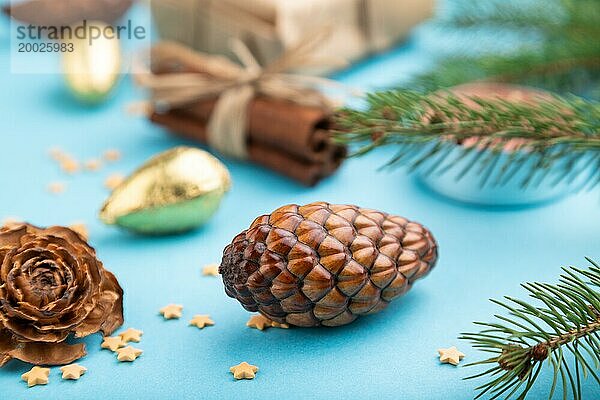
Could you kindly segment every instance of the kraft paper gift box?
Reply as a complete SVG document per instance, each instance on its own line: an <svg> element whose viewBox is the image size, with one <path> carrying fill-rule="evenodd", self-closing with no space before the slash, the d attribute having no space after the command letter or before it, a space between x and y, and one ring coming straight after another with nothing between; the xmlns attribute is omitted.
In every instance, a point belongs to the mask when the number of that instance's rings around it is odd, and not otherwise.
<svg viewBox="0 0 600 400"><path fill-rule="evenodd" d="M432 15L436 0L152 0L152 11L161 39L178 41L202 52L231 56L230 43L233 37L243 41L261 64L265 65L272 61L287 48L316 30L328 27L333 32L319 50L319 54L341 58L350 61L354 61L390 47L404 39L415 26Z"/></svg>

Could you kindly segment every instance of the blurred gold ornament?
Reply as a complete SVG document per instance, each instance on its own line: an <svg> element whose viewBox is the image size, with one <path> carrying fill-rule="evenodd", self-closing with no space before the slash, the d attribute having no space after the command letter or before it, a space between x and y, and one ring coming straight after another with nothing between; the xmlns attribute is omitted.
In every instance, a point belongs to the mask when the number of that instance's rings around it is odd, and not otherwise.
<svg viewBox="0 0 600 400"><path fill-rule="evenodd" d="M88 26L95 26L103 32L109 32L113 30L113 39L106 35L91 39L86 35L85 39L74 37L66 41L68 45L72 45L73 51L62 52L62 64L63 72L67 85L76 98L86 103L92 104L101 102L106 99L118 82L121 66L121 59L120 44L114 33L114 28L101 22L88 22Z"/></svg>
<svg viewBox="0 0 600 400"><path fill-rule="evenodd" d="M205 151L189 147L176 147L154 157L144 164L115 189L100 211L100 217L103 222L116 225L137 233L148 234L172 234L190 230L202 225L216 212L225 193L230 189L231 183L229 172L219 160Z"/></svg>

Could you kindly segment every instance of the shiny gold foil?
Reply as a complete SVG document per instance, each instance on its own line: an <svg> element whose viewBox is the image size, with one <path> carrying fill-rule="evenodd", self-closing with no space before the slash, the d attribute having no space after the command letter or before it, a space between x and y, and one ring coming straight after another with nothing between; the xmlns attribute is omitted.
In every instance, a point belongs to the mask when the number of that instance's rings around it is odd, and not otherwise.
<svg viewBox="0 0 600 400"><path fill-rule="evenodd" d="M64 41L68 46L72 46L72 51L62 52L62 66L64 77L68 87L75 97L83 102L94 104L105 100L117 84L121 70L121 55L120 42L116 37L110 38L103 35L90 41L90 37L80 38L73 37ZM102 31L114 29L101 22L91 22L87 25L98 27Z"/></svg>
<svg viewBox="0 0 600 400"><path fill-rule="evenodd" d="M160 154L151 159L137 170L115 189L100 211L100 217L103 222L115 225L137 233L154 235L171 234L191 230L204 224L217 210L224 195L231 188L231 180L228 170L219 160L205 151L189 147L177 147Z"/></svg>

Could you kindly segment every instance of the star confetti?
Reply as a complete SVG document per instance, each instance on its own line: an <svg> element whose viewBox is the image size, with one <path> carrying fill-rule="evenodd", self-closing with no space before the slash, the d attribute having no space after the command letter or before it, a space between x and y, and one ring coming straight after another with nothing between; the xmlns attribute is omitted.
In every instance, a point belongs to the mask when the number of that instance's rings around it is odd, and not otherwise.
<svg viewBox="0 0 600 400"><path fill-rule="evenodd" d="M0 225L1 226L11 226L20 224L23 220L17 217L7 217L3 219Z"/></svg>
<svg viewBox="0 0 600 400"><path fill-rule="evenodd" d="M207 276L218 276L219 274L218 270L219 266L219 264L213 263L214 264L209 264L203 267L202 271L202 275Z"/></svg>
<svg viewBox="0 0 600 400"><path fill-rule="evenodd" d="M65 184L61 182L51 182L48 186L47 188L50 193L55 194L60 194L64 192L66 188Z"/></svg>
<svg viewBox="0 0 600 400"><path fill-rule="evenodd" d="M61 160L62 159L66 156L66 153L61 148L57 147L54 147L50 148L48 152L49 152L51 158L57 161Z"/></svg>
<svg viewBox="0 0 600 400"><path fill-rule="evenodd" d="M45 368L34 366L30 371L25 373L21 375L22 380L27 382L28 387L32 387L38 385L45 385L48 383L50 370L49 368Z"/></svg>
<svg viewBox="0 0 600 400"><path fill-rule="evenodd" d="M438 350L440 362L445 363L449 363L453 365L457 366L461 360L465 357L465 354L459 351L456 347L452 346L452 347L445 349L442 348Z"/></svg>
<svg viewBox="0 0 600 400"><path fill-rule="evenodd" d="M103 157L105 160L113 162L114 161L118 161L121 157L121 153L119 150L113 149L109 149L104 152Z"/></svg>
<svg viewBox="0 0 600 400"><path fill-rule="evenodd" d="M116 173L107 177L104 183L105 187L111 191L115 189L119 186L124 182L125 178L122 174Z"/></svg>
<svg viewBox="0 0 600 400"><path fill-rule="evenodd" d="M131 328L128 328L127 330L119 334L119 335L124 342L140 342L143 331Z"/></svg>
<svg viewBox="0 0 600 400"><path fill-rule="evenodd" d="M62 373L62 378L66 380L78 380L81 376L87 372L87 368L84 367L77 364L73 364L65 366L64 366L59 369Z"/></svg>
<svg viewBox="0 0 600 400"><path fill-rule="evenodd" d="M248 327L257 329L261 331L273 326L273 321L267 318L260 314L256 315L253 315L246 324Z"/></svg>
<svg viewBox="0 0 600 400"><path fill-rule="evenodd" d="M209 315L195 315L188 325L193 326L195 326L200 329L202 329L207 326L213 326L215 322L211 319Z"/></svg>
<svg viewBox="0 0 600 400"><path fill-rule="evenodd" d="M181 317L182 315L183 305L170 304L160 309L160 314L162 314L165 320L166 319L177 319Z"/></svg>
<svg viewBox="0 0 600 400"><path fill-rule="evenodd" d="M120 348L125 346L127 344L126 343L121 336L114 336L112 337L104 337L104 339L101 345L101 348L108 349L114 352L115 351Z"/></svg>
<svg viewBox="0 0 600 400"><path fill-rule="evenodd" d="M243 362L239 364L230 368L230 372L234 375L234 378L238 380L243 379L254 379L257 372L258 372L259 368L246 362Z"/></svg>
<svg viewBox="0 0 600 400"><path fill-rule="evenodd" d="M79 162L73 159L68 157L65 157L59 160L60 166L60 167L65 173L72 174L78 172L80 168Z"/></svg>
<svg viewBox="0 0 600 400"><path fill-rule="evenodd" d="M280 323L273 321L272 320L271 326L276 328L285 329L289 329L289 325L284 323Z"/></svg>
<svg viewBox="0 0 600 400"><path fill-rule="evenodd" d="M86 241L89 240L89 231L85 223L75 223L71 225L70 224L69 228L74 231L76 232L83 237Z"/></svg>
<svg viewBox="0 0 600 400"><path fill-rule="evenodd" d="M126 346L128 347L121 348L116 350L117 355L117 359L122 362L132 362L136 360L143 352L142 350L135 348L131 346Z"/></svg>
<svg viewBox="0 0 600 400"><path fill-rule="evenodd" d="M85 168L90 171L96 171L100 169L102 165L100 160L96 159L89 159L91 160L87 160L84 164Z"/></svg>

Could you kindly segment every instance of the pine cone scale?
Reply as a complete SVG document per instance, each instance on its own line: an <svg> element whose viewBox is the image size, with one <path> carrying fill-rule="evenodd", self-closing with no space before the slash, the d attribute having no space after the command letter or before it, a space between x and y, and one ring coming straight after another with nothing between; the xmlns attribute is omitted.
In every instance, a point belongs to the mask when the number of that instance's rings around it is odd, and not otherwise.
<svg viewBox="0 0 600 400"><path fill-rule="evenodd" d="M428 230L419 224L397 216L349 205L331 205L327 203L314 203L303 206L291 205L282 207L271 214L257 217L248 229L235 237L231 244L226 247L220 268L227 295L238 299L247 310L260 312L277 322L301 326L335 326L350 323L359 316L377 312L385 308L389 302L407 292L414 281L426 275L433 267L437 258L437 244Z"/></svg>

